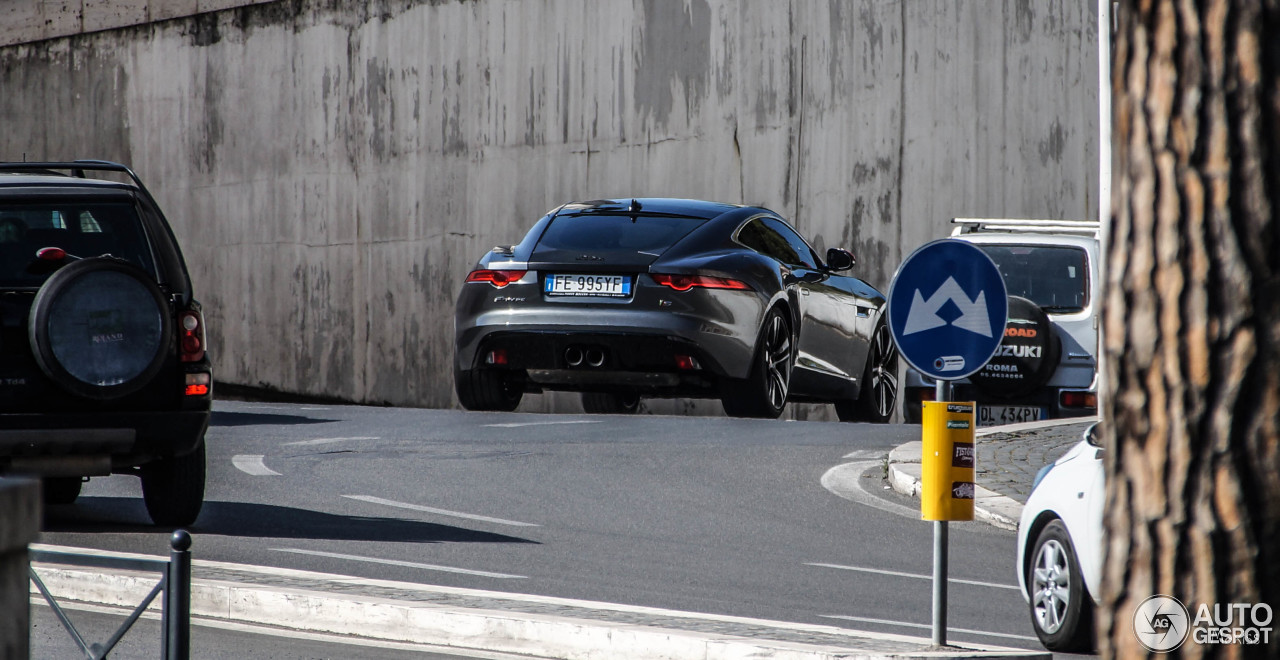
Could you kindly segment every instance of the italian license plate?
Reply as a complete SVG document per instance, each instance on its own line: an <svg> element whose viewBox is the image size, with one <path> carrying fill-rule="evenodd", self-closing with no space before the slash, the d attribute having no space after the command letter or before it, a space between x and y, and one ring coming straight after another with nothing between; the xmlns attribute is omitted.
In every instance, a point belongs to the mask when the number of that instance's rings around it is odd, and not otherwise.
<svg viewBox="0 0 1280 660"><path fill-rule="evenodd" d="M546 277L544 285L544 292L551 296L585 296L608 297L627 297L631 295L632 282L629 276L617 275L556 274L551 274Z"/></svg>
<svg viewBox="0 0 1280 660"><path fill-rule="evenodd" d="M1044 409L1039 407L1025 406L980 406L978 424L980 426L990 426L1020 423L1040 420L1044 418Z"/></svg>

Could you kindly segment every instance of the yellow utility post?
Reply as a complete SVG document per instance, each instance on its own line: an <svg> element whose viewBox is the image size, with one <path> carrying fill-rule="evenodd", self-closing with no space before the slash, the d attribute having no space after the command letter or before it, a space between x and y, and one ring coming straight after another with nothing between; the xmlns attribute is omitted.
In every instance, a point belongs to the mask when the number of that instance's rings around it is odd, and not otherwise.
<svg viewBox="0 0 1280 660"><path fill-rule="evenodd" d="M975 471L976 457L974 438L975 414L975 402L926 401L923 405L922 430L922 478L921 505L922 519L936 521L972 521L974 516Z"/></svg>

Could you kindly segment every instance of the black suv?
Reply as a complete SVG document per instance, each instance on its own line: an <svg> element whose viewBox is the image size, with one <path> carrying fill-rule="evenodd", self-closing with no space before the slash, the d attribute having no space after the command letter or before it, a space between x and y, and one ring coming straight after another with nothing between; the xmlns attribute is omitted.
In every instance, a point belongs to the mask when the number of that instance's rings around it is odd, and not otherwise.
<svg viewBox="0 0 1280 660"><path fill-rule="evenodd" d="M57 505L75 501L86 478L121 473L139 475L147 512L157 525L180 526L194 523L203 503L206 470L204 437L209 421L212 396L211 366L205 351L204 323L179 246L153 197L129 167L99 160L65 163L0 163L0 473L35 475L43 479L45 502Z"/></svg>

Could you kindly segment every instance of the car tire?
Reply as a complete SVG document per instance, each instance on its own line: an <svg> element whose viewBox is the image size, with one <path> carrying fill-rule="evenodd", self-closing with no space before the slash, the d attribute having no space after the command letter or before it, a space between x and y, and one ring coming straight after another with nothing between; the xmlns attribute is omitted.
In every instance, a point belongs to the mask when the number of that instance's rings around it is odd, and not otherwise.
<svg viewBox="0 0 1280 660"><path fill-rule="evenodd" d="M582 396L582 405L585 412L591 414L634 414L639 411L640 399L639 395L634 393L610 393L584 392Z"/></svg>
<svg viewBox="0 0 1280 660"><path fill-rule="evenodd" d="M66 505L74 503L79 497L83 481L82 477L46 477L42 479L42 499L45 504L54 505Z"/></svg>
<svg viewBox="0 0 1280 660"><path fill-rule="evenodd" d="M899 355L886 320L882 317L871 337L859 396L857 400L837 401L835 405L838 418L845 422L861 422L886 423L892 418L899 394Z"/></svg>
<svg viewBox="0 0 1280 660"><path fill-rule="evenodd" d="M1056 652L1082 652L1091 650L1093 643L1093 624L1094 604L1085 586L1073 545L1066 529L1060 520L1053 520L1041 530L1034 542L1026 580L1030 601L1029 611L1037 635L1046 649Z"/></svg>
<svg viewBox="0 0 1280 660"><path fill-rule="evenodd" d="M495 370L475 369L475 370L455 370L455 388L460 403L465 409L475 411L497 411L510 412L517 408L524 393L509 376Z"/></svg>
<svg viewBox="0 0 1280 660"><path fill-rule="evenodd" d="M160 289L146 272L131 264L114 258L102 257L80 260L63 267L48 278L33 301L28 323L28 336L33 355L40 369L62 389L81 397L100 400L116 399L137 391L150 382L173 351L172 313Z"/></svg>
<svg viewBox="0 0 1280 660"><path fill-rule="evenodd" d="M777 419L786 405L794 359L794 342L790 324L780 309L775 307L766 316L761 329L749 376L745 379L727 379L722 387L721 400L726 414L736 417Z"/></svg>
<svg viewBox="0 0 1280 660"><path fill-rule="evenodd" d="M140 474L143 497L146 509L155 525L165 527L181 527L193 524L201 511L203 503L206 477L206 460L205 443L202 437L195 450L185 455L156 460L141 467Z"/></svg>

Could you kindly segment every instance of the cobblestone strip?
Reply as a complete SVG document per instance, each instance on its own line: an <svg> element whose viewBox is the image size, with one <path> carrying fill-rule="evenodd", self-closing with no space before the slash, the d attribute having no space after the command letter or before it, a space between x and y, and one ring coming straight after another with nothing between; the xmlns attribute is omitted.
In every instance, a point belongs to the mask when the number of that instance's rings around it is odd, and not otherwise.
<svg viewBox="0 0 1280 660"><path fill-rule="evenodd" d="M1082 434L1093 421L1034 430L992 434L977 439L977 480L979 485L1024 504L1029 496L1036 473L1044 466L1056 460L1082 438Z"/></svg>

